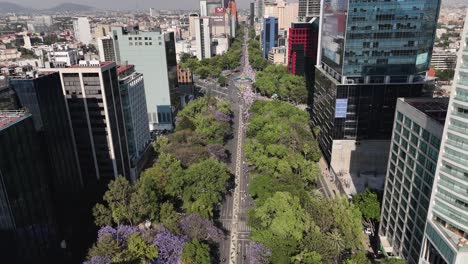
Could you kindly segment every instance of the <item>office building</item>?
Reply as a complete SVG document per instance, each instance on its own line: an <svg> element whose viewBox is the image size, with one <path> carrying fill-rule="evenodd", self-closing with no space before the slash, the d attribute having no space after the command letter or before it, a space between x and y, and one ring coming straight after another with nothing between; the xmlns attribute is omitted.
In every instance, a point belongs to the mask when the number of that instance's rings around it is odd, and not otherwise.
<svg viewBox="0 0 468 264"><path fill-rule="evenodd" d="M299 8L298 13L300 21L305 22L309 22L310 19L314 17L320 17L320 7L321 3L320 0L299 0ZM325 1L326 3L330 3L332 1ZM340 3L339 3L337 0L337 4L342 4Z"/></svg>
<svg viewBox="0 0 468 264"><path fill-rule="evenodd" d="M120 175L130 179L130 165L122 104L115 62L82 61L77 65L67 68L46 69L59 72L62 83L63 93L66 98L66 105L70 118L84 185L94 185L99 182L107 183Z"/></svg>
<svg viewBox="0 0 468 264"><path fill-rule="evenodd" d="M199 15L196 13L192 13L190 14L189 15L189 33L190 39L195 39L196 37L196 25L198 18L199 20Z"/></svg>
<svg viewBox="0 0 468 264"><path fill-rule="evenodd" d="M270 50L268 56L268 61L274 64L282 65L286 65L286 51L287 53L286 47L282 46L283 47L275 47Z"/></svg>
<svg viewBox="0 0 468 264"><path fill-rule="evenodd" d="M274 17L267 17L269 18L264 18L264 22L263 25L264 25L262 42L263 46L263 58L268 58L269 51L274 47L278 47L278 18Z"/></svg>
<svg viewBox="0 0 468 264"><path fill-rule="evenodd" d="M317 139L325 158L330 164L334 171L356 176L363 171L373 171L377 175L385 173L388 159L383 155L376 155L389 147L397 97L419 97L423 95L427 86L426 75L431 58L440 4L440 0L415 1L408 5L399 5L399 9L395 9L396 1L382 2L375 8L370 8L367 0L349 1L325 0L320 24L321 28L319 56L320 60L315 72L313 123L321 129Z"/></svg>
<svg viewBox="0 0 468 264"><path fill-rule="evenodd" d="M98 24L94 29L94 39L96 40L100 38L105 37L109 35L110 35L111 31L111 26L107 24Z"/></svg>
<svg viewBox="0 0 468 264"><path fill-rule="evenodd" d="M400 257L404 259L405 263L414 264L418 263L424 232L427 214L440 146L448 104L448 98L417 98L413 99L399 98L397 102L391 145L387 170L385 188L380 222L379 235L386 254Z"/></svg>
<svg viewBox="0 0 468 264"><path fill-rule="evenodd" d="M126 31L120 27L112 27L116 60L119 63L127 62L135 66L139 72L143 74L145 79L145 91L148 117L150 130L165 129L169 130L173 128L173 118L180 104L176 88L177 76L177 68L174 33L162 33L158 31Z"/></svg>
<svg viewBox="0 0 468 264"><path fill-rule="evenodd" d="M30 73L26 75L14 75L9 78L10 86L15 92L23 109L27 109L32 116L34 127L41 137L40 140L44 142L42 149L42 155L48 157L49 166L48 173L52 189L51 195L54 199L54 205L61 213L57 215L62 240L69 244L68 249L74 252L82 250L86 245L80 244L82 230L85 225L83 219L80 215L85 211L87 199L79 164L78 155L71 124L62 90L62 85L59 74L55 72L46 72L44 73ZM74 253L75 257L80 253Z"/></svg>
<svg viewBox="0 0 468 264"><path fill-rule="evenodd" d="M461 44L458 54L458 59L450 101L448 109L447 120L444 128L440 153L437 164L436 175L433 186L422 250L420 263L439 264L439 263L456 264L468 263L468 175L468 158L467 154L468 130L468 96L468 20L465 20L465 26L461 38Z"/></svg>
<svg viewBox="0 0 468 264"><path fill-rule="evenodd" d="M297 22L298 14L298 10L299 6L298 3L288 3L287 1L279 0L278 1L264 2L263 13L264 17L278 17L278 25L279 29L283 29L287 30L293 22Z"/></svg>
<svg viewBox="0 0 468 264"><path fill-rule="evenodd" d="M23 112L14 111L4 112L0 113L0 231L0 245L2 249L2 258L5 263L56 263L61 255L60 244L54 210L52 206L51 188L49 184L49 171L47 157L43 152L43 145L35 129L31 115Z"/></svg>
<svg viewBox="0 0 468 264"><path fill-rule="evenodd" d="M135 67L132 65L122 65L117 68L117 72L119 77L119 83L122 100L122 106L124 115L126 132L128 143L128 148L131 165L131 174L132 180L136 180L144 164L140 164L142 157L147 150L151 140L148 124L148 119L145 92L143 75L135 71Z"/></svg>
<svg viewBox="0 0 468 264"><path fill-rule="evenodd" d="M201 17L195 21L196 39L197 51L196 53L199 60L212 57L211 31L211 22L209 17Z"/></svg>
<svg viewBox="0 0 468 264"><path fill-rule="evenodd" d="M47 52L47 56L49 65L51 67L57 68L58 67L69 67L69 66L78 64L80 57L78 49L72 48L68 45L53 44Z"/></svg>
<svg viewBox="0 0 468 264"><path fill-rule="evenodd" d="M456 66L457 57L457 53L454 51L436 50L435 48L432 55L430 67L435 69L436 70L454 70Z"/></svg>
<svg viewBox="0 0 468 264"><path fill-rule="evenodd" d="M288 36L288 58L287 62L288 72L295 75L299 75L303 76L308 75L313 79L314 69L317 59L319 24L318 18L311 23L293 23L289 29Z"/></svg>
<svg viewBox="0 0 468 264"><path fill-rule="evenodd" d="M92 39L91 30L88 18L86 17L79 17L73 19L73 26L75 39L80 42L87 45L91 43Z"/></svg>
<svg viewBox="0 0 468 264"><path fill-rule="evenodd" d="M107 36L97 39L98 49L100 61L104 62L107 61L109 62L116 61L116 59L114 47L114 42L111 36Z"/></svg>
<svg viewBox="0 0 468 264"><path fill-rule="evenodd" d="M14 110L19 109L19 105L15 92L9 86L7 80L5 76L0 76L0 111L3 110Z"/></svg>
<svg viewBox="0 0 468 264"><path fill-rule="evenodd" d="M252 2L250 4L250 13L249 18L250 26L253 27L255 22L255 4L256 3Z"/></svg>

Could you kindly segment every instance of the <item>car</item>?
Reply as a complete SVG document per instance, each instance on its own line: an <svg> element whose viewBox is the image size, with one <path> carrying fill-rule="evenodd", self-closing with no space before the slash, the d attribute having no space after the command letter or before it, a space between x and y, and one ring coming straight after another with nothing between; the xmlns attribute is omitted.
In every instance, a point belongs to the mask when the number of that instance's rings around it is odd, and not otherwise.
<svg viewBox="0 0 468 264"><path fill-rule="evenodd" d="M373 233L371 229L372 228L365 228L364 231L365 234L370 235Z"/></svg>

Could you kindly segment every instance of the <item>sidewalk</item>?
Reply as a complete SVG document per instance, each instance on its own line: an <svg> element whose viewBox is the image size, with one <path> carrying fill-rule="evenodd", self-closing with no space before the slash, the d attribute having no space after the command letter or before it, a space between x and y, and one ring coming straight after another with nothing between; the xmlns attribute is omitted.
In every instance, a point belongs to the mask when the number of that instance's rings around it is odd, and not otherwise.
<svg viewBox="0 0 468 264"><path fill-rule="evenodd" d="M323 188L326 188L326 192L331 196L329 198L331 199L340 194L340 193L334 182L331 181L330 170L329 172L328 166L326 162L322 157L319 162L319 166L321 171L321 176L320 181L323 186Z"/></svg>

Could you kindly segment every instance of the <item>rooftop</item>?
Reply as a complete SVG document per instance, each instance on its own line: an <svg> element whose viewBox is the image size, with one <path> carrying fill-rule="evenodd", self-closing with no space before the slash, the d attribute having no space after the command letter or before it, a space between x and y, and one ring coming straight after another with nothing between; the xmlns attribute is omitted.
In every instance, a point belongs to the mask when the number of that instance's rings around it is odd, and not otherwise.
<svg viewBox="0 0 468 264"><path fill-rule="evenodd" d="M118 65L117 68L117 74L119 75L125 72L130 69L134 68L134 65Z"/></svg>
<svg viewBox="0 0 468 264"><path fill-rule="evenodd" d="M403 98L403 101L407 103L443 125L444 125L447 113L449 101L449 98Z"/></svg>
<svg viewBox="0 0 468 264"><path fill-rule="evenodd" d="M18 121L23 118L26 114L24 111L20 111L14 110L16 111L0 111L0 130L17 121Z"/></svg>
<svg viewBox="0 0 468 264"><path fill-rule="evenodd" d="M110 65L115 62L108 62L90 61L80 61L79 64L73 65L72 65L68 68L101 68Z"/></svg>

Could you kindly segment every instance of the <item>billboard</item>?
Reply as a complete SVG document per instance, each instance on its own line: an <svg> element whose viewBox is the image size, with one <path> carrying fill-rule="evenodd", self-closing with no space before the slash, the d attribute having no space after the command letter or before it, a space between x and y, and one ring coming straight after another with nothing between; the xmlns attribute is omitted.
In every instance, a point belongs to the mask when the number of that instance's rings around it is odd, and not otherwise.
<svg viewBox="0 0 468 264"><path fill-rule="evenodd" d="M336 101L335 114L335 118L346 118L347 113L348 99L346 98L338 99L337 97Z"/></svg>

